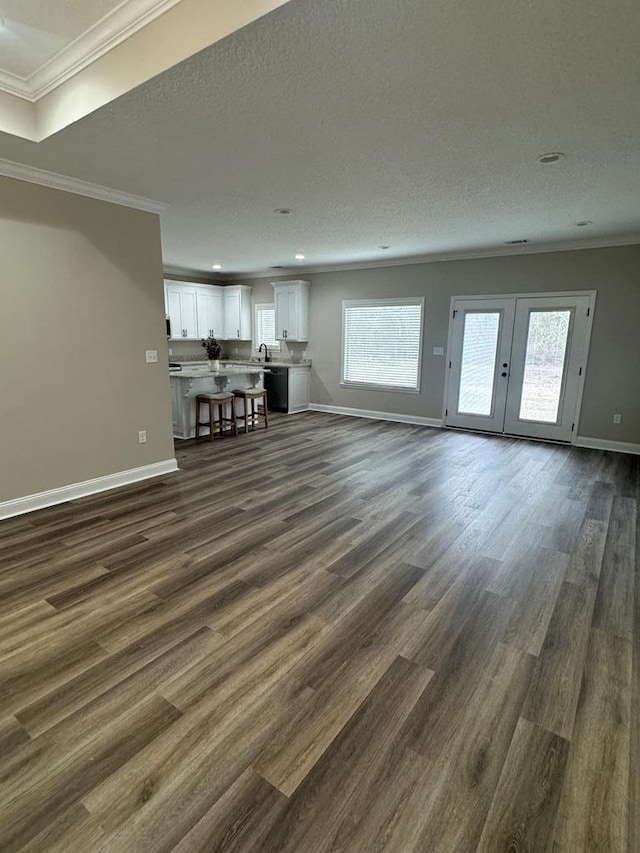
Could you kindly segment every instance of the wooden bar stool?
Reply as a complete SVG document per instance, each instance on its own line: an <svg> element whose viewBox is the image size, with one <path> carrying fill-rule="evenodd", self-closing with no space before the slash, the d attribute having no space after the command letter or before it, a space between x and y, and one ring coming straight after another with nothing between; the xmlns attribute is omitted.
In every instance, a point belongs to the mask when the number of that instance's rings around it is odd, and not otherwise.
<svg viewBox="0 0 640 853"><path fill-rule="evenodd" d="M201 427L209 427L209 432L208 436L210 441L214 440L216 430L218 430L220 437L224 437L224 429L227 424L233 435L237 435L237 426L234 397L232 393L226 392L219 393L201 393L196 396L196 439L201 438L200 431ZM200 421L201 405L206 405L208 409L208 420ZM230 416L226 417L225 410L228 405L230 409Z"/></svg>
<svg viewBox="0 0 640 853"><path fill-rule="evenodd" d="M264 419L264 429L268 428L267 392L263 389L252 389L234 390L233 394L235 398L242 401L242 413L236 416L240 421L244 421L244 432L247 433L249 425L258 426L260 419ZM250 400L250 407L248 411L248 403ZM262 407L262 411L259 410L260 403Z"/></svg>

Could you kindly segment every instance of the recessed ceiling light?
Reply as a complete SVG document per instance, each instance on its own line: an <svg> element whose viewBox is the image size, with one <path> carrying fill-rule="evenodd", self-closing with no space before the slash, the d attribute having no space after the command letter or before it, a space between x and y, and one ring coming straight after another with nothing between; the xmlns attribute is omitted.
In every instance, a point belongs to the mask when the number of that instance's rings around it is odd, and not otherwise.
<svg viewBox="0 0 640 853"><path fill-rule="evenodd" d="M551 164L557 162L565 156L562 152L550 152L539 156L537 159L542 164Z"/></svg>
<svg viewBox="0 0 640 853"><path fill-rule="evenodd" d="M391 247L388 245L380 245L378 248L382 250L387 250Z"/></svg>
<svg viewBox="0 0 640 853"><path fill-rule="evenodd" d="M300 261L306 260L305 259L305 255L301 252L299 252L295 254L295 260Z"/></svg>
<svg viewBox="0 0 640 853"><path fill-rule="evenodd" d="M214 263L212 266L212 269L215 270L221 270L222 268L222 264L218 263Z"/></svg>
<svg viewBox="0 0 640 853"><path fill-rule="evenodd" d="M576 228L577 227L584 227L593 224L593 222L589 220L583 220L575 223Z"/></svg>
<svg viewBox="0 0 640 853"><path fill-rule="evenodd" d="M275 213L283 215L288 215L292 213L292 209L283 207L284 208L276 208L274 211Z"/></svg>

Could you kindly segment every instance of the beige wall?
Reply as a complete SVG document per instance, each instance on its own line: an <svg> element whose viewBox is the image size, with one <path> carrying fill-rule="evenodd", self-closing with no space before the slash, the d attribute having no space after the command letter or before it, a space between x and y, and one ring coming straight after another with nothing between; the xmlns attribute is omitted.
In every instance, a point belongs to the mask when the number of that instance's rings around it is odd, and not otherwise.
<svg viewBox="0 0 640 853"><path fill-rule="evenodd" d="M173 458L164 312L159 220L158 216L14 180L0 177L0 249L2 260L0 283L0 502ZM145 364L145 349L158 349L159 363L153 366ZM148 444L138 444L138 430L147 429Z"/></svg>
<svg viewBox="0 0 640 853"><path fill-rule="evenodd" d="M321 404L434 418L441 418L445 375L445 358L432 355L434 346L447 347L450 296L573 290L598 290L581 417L578 427L579 436L640 444L640 246L624 247L443 262L307 275L301 276L312 282L309 356L313 359L312 401ZM343 299L413 296L425 295L426 315L422 372L422 392L418 395L347 388L340 386L341 304ZM269 279L253 280L255 301L266 301L272 291ZM622 424L614 425L611 419L616 412L624 414Z"/></svg>

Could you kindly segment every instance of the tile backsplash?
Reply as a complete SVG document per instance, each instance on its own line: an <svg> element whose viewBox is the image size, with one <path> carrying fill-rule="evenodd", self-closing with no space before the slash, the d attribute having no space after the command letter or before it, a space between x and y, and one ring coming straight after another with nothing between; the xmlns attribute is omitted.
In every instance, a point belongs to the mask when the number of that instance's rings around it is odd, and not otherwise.
<svg viewBox="0 0 640 853"><path fill-rule="evenodd" d="M198 341L170 340L168 344L171 351L169 358L174 361L206 361L206 353ZM257 356L257 352L253 350L251 341L221 341L222 347L221 359L247 359ZM279 352L270 350L269 353L275 361L299 361L306 357L307 343L281 342L281 348Z"/></svg>

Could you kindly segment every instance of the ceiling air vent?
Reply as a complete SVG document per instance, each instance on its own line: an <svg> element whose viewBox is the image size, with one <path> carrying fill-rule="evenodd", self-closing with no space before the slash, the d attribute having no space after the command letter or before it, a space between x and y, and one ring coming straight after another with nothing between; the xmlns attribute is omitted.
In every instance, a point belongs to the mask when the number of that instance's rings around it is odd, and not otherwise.
<svg viewBox="0 0 640 853"><path fill-rule="evenodd" d="M526 244L530 241L526 239L517 239L513 240L505 241L507 245L515 245Z"/></svg>

